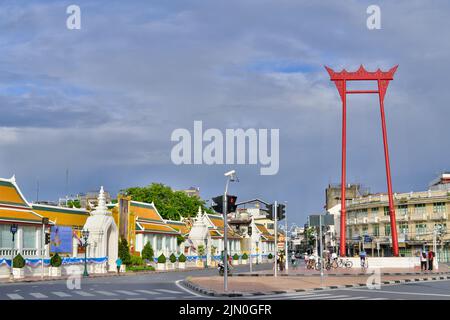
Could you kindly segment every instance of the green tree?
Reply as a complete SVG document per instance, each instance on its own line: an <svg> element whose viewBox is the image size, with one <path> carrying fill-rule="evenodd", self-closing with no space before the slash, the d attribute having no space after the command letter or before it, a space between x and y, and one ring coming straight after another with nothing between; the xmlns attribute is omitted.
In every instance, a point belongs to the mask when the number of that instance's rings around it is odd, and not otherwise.
<svg viewBox="0 0 450 320"><path fill-rule="evenodd" d="M199 206L205 211L209 213L213 213L212 209L206 208L205 201L198 197L194 196L189 196L181 191L173 191L170 187L160 183L153 183L145 187L133 187L121 190L122 195L131 196L132 200L149 203L153 202L164 219L178 220L180 216L187 217L195 215Z"/></svg>
<svg viewBox="0 0 450 320"><path fill-rule="evenodd" d="M178 235L177 238L177 246L180 246L185 240L185 239L182 235Z"/></svg>
<svg viewBox="0 0 450 320"><path fill-rule="evenodd" d="M153 249L150 243L151 242L147 242L144 247L142 251L142 258L151 261L153 261L154 253Z"/></svg>
<svg viewBox="0 0 450 320"><path fill-rule="evenodd" d="M205 246L203 245L199 245L197 249L198 253L199 256L203 256L205 253Z"/></svg>
<svg viewBox="0 0 450 320"><path fill-rule="evenodd" d="M121 239L120 241L119 239L118 254L119 258L121 259L123 264L128 265L132 264L131 263L131 255L130 255L128 243L126 239Z"/></svg>
<svg viewBox="0 0 450 320"><path fill-rule="evenodd" d="M80 200L68 200L67 205L70 208L81 208L81 205Z"/></svg>

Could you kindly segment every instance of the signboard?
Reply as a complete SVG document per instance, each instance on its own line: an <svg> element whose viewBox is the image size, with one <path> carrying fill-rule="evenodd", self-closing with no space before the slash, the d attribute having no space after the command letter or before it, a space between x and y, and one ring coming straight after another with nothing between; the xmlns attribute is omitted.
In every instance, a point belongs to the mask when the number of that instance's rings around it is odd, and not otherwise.
<svg viewBox="0 0 450 320"><path fill-rule="evenodd" d="M128 215L129 217L128 211L129 203L127 199L121 198L120 197L119 204L119 238L127 239L129 242L128 235Z"/></svg>
<svg viewBox="0 0 450 320"><path fill-rule="evenodd" d="M314 227L315 226L319 226L321 221L321 224L323 226L334 225L334 215L328 214L324 214L326 215L310 215L309 218L309 225ZM319 220L320 218L321 220L320 222Z"/></svg>
<svg viewBox="0 0 450 320"><path fill-rule="evenodd" d="M72 253L72 244L73 232L71 227L59 226L51 226L50 235L50 252L55 253Z"/></svg>

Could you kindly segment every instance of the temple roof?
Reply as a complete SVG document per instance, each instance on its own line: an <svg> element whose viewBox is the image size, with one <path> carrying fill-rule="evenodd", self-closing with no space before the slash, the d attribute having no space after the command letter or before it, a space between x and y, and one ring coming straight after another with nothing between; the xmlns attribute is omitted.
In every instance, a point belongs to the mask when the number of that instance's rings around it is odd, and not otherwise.
<svg viewBox="0 0 450 320"><path fill-rule="evenodd" d="M185 223L181 221L165 220L166 223L172 228L176 230L182 234L183 235L185 235L189 233L190 231L190 227Z"/></svg>
<svg viewBox="0 0 450 320"><path fill-rule="evenodd" d="M164 221L160 214L158 212L156 208L153 203L147 203L135 201L130 201L130 212L134 213L136 216L138 220L153 221L157 222L164 223Z"/></svg>
<svg viewBox="0 0 450 320"><path fill-rule="evenodd" d="M154 223L140 222L136 222L136 230L137 232L148 233L155 233L170 234L179 235L180 233L176 230L166 224Z"/></svg>
<svg viewBox="0 0 450 320"><path fill-rule="evenodd" d="M84 209L70 208L61 207L57 206L53 206L38 204L32 204L32 209L40 215L48 218L57 225L64 226L71 226L81 228L83 227L87 219L90 215L89 212Z"/></svg>
<svg viewBox="0 0 450 320"><path fill-rule="evenodd" d="M0 206L0 221L8 221L17 222L34 223L41 224L42 222L42 216L36 213L29 209L23 209L8 207Z"/></svg>

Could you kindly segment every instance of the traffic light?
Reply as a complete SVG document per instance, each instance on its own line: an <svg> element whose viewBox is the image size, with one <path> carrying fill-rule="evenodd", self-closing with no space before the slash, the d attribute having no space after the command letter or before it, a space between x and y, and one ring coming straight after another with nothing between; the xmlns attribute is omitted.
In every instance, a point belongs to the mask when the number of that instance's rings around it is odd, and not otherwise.
<svg viewBox="0 0 450 320"><path fill-rule="evenodd" d="M278 221L283 220L285 217L285 205L283 204L279 204L277 210L277 217Z"/></svg>
<svg viewBox="0 0 450 320"><path fill-rule="evenodd" d="M273 206L275 205L271 204L266 204L266 209L263 211L266 211L266 218L267 218L271 220L273 220Z"/></svg>
<svg viewBox="0 0 450 320"><path fill-rule="evenodd" d="M250 237L252 234L252 227L250 226L248 226L248 228L247 232Z"/></svg>
<svg viewBox="0 0 450 320"><path fill-rule="evenodd" d="M237 207L236 202L237 196L229 195L227 195L227 213L237 212L236 211Z"/></svg>
<svg viewBox="0 0 450 320"><path fill-rule="evenodd" d="M217 212L218 213L223 213L223 196L219 196L212 198L212 199L215 204L213 205L212 206L213 210Z"/></svg>
<svg viewBox="0 0 450 320"><path fill-rule="evenodd" d="M227 195L227 213L235 212L237 208L236 202L237 196L229 195ZM212 206L213 210L219 213L223 213L223 194L222 196L218 196L213 198L212 199L215 204L213 205Z"/></svg>
<svg viewBox="0 0 450 320"><path fill-rule="evenodd" d="M50 242L50 233L45 233L45 244L49 244Z"/></svg>

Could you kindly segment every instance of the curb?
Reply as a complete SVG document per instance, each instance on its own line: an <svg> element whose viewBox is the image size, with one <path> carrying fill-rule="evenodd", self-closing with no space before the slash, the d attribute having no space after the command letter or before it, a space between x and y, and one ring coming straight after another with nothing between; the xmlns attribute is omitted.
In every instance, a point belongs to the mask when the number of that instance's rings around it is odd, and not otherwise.
<svg viewBox="0 0 450 320"><path fill-rule="evenodd" d="M411 275L430 276L450 275L450 271L444 271L442 272L435 272L430 274L419 272L405 272L401 273L397 272L385 272L379 273L383 276L407 276ZM230 277L243 277L247 276L254 277L272 277L274 273L266 273L262 274L256 273L236 273L227 275ZM337 277L350 276L363 276L368 275L365 273L324 273L325 276ZM320 273L298 274L288 274L282 273L284 274L278 274L278 276L285 277L294 277L298 276L305 277L315 277L320 276Z"/></svg>
<svg viewBox="0 0 450 320"><path fill-rule="evenodd" d="M208 296L221 297L254 297L270 295L300 292L311 292L325 290L333 290L349 288L354 288L363 287L367 285L366 283L362 283L342 285L334 285L330 286L313 288L305 289L283 290L279 290L264 292L233 292L227 293L217 292L213 290L201 287L194 284L190 280L185 279L180 283L189 289ZM450 279L450 274L445 276L433 277L417 278L397 280L383 281L382 280L382 284L388 285L392 284L409 283L411 282L443 280Z"/></svg>

